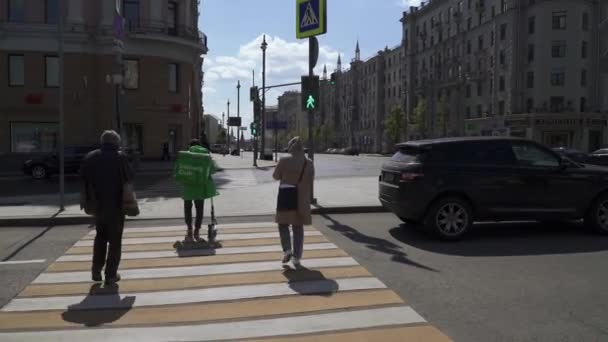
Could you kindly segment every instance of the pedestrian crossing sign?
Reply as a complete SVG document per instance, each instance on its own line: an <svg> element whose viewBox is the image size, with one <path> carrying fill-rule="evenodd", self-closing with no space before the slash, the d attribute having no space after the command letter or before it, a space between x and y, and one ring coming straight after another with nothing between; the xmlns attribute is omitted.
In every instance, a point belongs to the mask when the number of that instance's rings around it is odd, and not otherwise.
<svg viewBox="0 0 608 342"><path fill-rule="evenodd" d="M296 0L296 35L298 39L311 37L323 34L327 32L327 5L326 0Z"/></svg>

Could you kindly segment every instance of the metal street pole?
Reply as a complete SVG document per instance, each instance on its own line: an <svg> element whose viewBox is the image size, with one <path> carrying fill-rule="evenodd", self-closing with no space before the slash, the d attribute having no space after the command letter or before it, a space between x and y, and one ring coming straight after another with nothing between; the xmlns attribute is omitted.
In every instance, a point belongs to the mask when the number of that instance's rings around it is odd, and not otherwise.
<svg viewBox="0 0 608 342"><path fill-rule="evenodd" d="M240 90L241 86L240 84L240 80L238 80L237 83L237 117L240 118ZM239 156L240 154L240 145L241 125L239 125L237 132L237 152Z"/></svg>
<svg viewBox="0 0 608 342"><path fill-rule="evenodd" d="M63 0L58 0L58 45L59 67L59 101L58 105L59 117L59 138L58 145L60 173L60 190L59 188L60 195L59 202L60 211L65 211L65 188L64 137L64 94L65 90L64 83L64 52L63 27L64 23L63 10Z"/></svg>
<svg viewBox="0 0 608 342"><path fill-rule="evenodd" d="M228 117L227 124L227 129L226 129L228 136L227 140L228 150L228 154L231 155L231 141L232 129L230 126L230 102L228 98L227 103L227 119Z"/></svg>
<svg viewBox="0 0 608 342"><path fill-rule="evenodd" d="M253 167L257 167L258 147L258 142L257 137L252 134L251 135L251 140L253 147ZM252 73L252 86L255 87L255 71L253 68ZM258 96L256 93L256 97L254 101L254 113L255 111L255 106L257 106L257 100ZM253 122L255 123L255 117Z"/></svg>
<svg viewBox="0 0 608 342"><path fill-rule="evenodd" d="M263 54L262 59L263 57L262 74L262 102L261 135L261 153L263 157L265 157L265 146L266 116L266 110L265 97L266 90L265 92L266 72L266 50L268 45L264 34L263 41L261 47Z"/></svg>

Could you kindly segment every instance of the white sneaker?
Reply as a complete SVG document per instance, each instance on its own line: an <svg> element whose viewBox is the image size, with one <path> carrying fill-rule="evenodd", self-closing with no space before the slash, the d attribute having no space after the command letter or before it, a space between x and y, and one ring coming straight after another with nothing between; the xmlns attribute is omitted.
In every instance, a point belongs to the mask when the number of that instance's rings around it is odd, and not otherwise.
<svg viewBox="0 0 608 342"><path fill-rule="evenodd" d="M287 251L283 253L285 254L284 255L282 259L282 263L285 264L289 262L291 260L292 256L292 252L291 251Z"/></svg>
<svg viewBox="0 0 608 342"><path fill-rule="evenodd" d="M294 267L299 268L301 267L301 263L299 258L293 257L293 263Z"/></svg>

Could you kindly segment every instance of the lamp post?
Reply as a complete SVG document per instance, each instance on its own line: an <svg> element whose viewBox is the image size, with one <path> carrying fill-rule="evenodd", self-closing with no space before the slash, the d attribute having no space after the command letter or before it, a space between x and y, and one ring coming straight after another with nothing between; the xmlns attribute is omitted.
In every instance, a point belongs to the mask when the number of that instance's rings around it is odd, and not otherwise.
<svg viewBox="0 0 608 342"><path fill-rule="evenodd" d="M266 92L265 86L266 76L266 50L268 45L264 34L263 41L260 47L262 51L262 64L263 62L262 69L262 108L261 127L261 152L264 159L265 156L265 144L266 116L265 94Z"/></svg>
<svg viewBox="0 0 608 342"><path fill-rule="evenodd" d="M227 126L226 130L228 135L227 141L228 149L228 154L231 155L231 141L232 129L230 126L230 101L228 98L227 103L227 118L228 118L227 122Z"/></svg>
<svg viewBox="0 0 608 342"><path fill-rule="evenodd" d="M237 117L241 118L240 117L240 90L241 86L240 84L240 80L238 80L237 83ZM241 138L240 140L241 130L241 126L239 125L237 133L237 152L240 156L240 144Z"/></svg>

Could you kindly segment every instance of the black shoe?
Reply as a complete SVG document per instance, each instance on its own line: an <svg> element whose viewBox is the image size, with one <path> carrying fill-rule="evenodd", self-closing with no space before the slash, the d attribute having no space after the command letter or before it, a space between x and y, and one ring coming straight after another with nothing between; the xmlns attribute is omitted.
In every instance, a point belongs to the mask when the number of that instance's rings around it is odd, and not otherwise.
<svg viewBox="0 0 608 342"><path fill-rule="evenodd" d="M120 274L117 273L115 276L111 277L106 276L105 283L107 285L115 284L117 282L121 280Z"/></svg>
<svg viewBox="0 0 608 342"><path fill-rule="evenodd" d="M92 281L96 282L100 282L102 281L102 277L100 272L93 272L92 275Z"/></svg>

